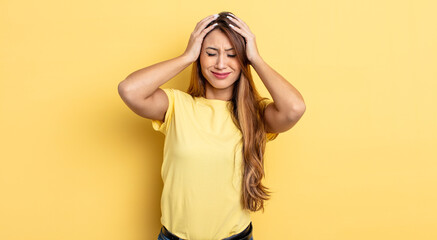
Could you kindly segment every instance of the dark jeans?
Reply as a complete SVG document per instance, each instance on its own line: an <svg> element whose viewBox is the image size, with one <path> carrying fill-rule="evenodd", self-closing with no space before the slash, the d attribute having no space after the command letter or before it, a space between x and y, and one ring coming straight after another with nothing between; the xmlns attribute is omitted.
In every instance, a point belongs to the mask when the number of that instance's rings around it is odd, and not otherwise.
<svg viewBox="0 0 437 240"><path fill-rule="evenodd" d="M160 233L157 239L158 240L172 240L168 238L163 234L163 229L166 227L162 226L161 229ZM224 239L224 240L229 239L231 239L241 233L237 233L229 237ZM248 240L254 240L253 236ZM251 234L252 232L252 228L250 232ZM178 238L181 240L184 240L180 238ZM167 230L169 232L172 234L171 232Z"/></svg>

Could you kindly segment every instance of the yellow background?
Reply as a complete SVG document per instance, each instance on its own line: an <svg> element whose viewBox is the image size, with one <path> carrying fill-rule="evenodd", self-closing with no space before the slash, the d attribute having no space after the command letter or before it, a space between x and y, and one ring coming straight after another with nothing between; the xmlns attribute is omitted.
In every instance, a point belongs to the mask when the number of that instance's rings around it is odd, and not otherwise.
<svg viewBox="0 0 437 240"><path fill-rule="evenodd" d="M298 124L267 145L265 184L274 192L270 201L266 202L266 211L252 214L255 240L283 239L304 240L437 239L437 157L436 148L437 96L437 22L435 1L318 0L300 1L143 1L4 1L0 1L0 131L1 135L0 190L0 239L5 240L127 240L156 239L160 229L160 200L162 185L160 173L164 136L152 129L150 120L135 115L122 101L116 87L130 73L146 66L178 56L184 52L190 35L198 21L211 14L226 10L234 13L245 21L255 35L259 51L264 60L300 91L308 108ZM187 90L191 66L162 86ZM270 97L255 71L251 69L262 96Z"/></svg>

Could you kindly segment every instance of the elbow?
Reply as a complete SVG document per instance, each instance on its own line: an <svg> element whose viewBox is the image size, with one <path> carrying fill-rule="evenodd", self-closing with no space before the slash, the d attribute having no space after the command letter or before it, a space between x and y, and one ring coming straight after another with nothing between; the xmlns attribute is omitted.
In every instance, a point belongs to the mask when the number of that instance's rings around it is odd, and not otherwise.
<svg viewBox="0 0 437 240"><path fill-rule="evenodd" d="M305 112L306 111L306 107L305 104L301 104L299 105L294 107L292 111L289 112L288 117L289 121L296 121L296 119L300 119Z"/></svg>
<svg viewBox="0 0 437 240"><path fill-rule="evenodd" d="M306 106L303 102L299 107L295 108L298 109L296 111L300 112L302 115L306 110Z"/></svg>
<svg viewBox="0 0 437 240"><path fill-rule="evenodd" d="M124 91L123 81L122 83L121 81L118 85L118 91L119 95L123 95L122 94Z"/></svg>
<svg viewBox="0 0 437 240"><path fill-rule="evenodd" d="M127 90L126 83L123 81L119 83L118 86L118 93L123 99L126 96L128 91Z"/></svg>

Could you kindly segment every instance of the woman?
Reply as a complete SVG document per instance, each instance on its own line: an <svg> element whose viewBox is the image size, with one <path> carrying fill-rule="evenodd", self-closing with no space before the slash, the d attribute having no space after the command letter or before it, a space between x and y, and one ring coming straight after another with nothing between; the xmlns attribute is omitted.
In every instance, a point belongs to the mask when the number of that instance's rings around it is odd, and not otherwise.
<svg viewBox="0 0 437 240"><path fill-rule="evenodd" d="M292 85L263 61L258 52L255 41L255 37L245 22L228 11L206 17L198 23L191 35L185 52L180 56L133 72L118 85L119 94L128 107L141 116L152 120L153 129L165 133L164 156L161 172L164 184L161 201L161 230L158 240L179 239L201 240L212 239L253 239L250 211L264 210L263 201L269 199L270 194L260 181L264 176L264 163L263 158L266 142L275 139L278 133L286 131L296 124L306 110L302 96ZM193 63L191 81L187 92L171 88L158 88ZM274 100L261 97L257 91L250 72L250 64L254 68Z"/></svg>

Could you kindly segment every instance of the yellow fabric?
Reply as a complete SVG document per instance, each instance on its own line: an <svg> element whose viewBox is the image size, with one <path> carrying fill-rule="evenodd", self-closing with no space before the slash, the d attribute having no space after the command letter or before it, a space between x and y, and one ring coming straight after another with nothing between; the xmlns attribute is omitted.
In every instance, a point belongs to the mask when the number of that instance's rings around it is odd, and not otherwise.
<svg viewBox="0 0 437 240"><path fill-rule="evenodd" d="M240 232L246 228L251 221L249 211L243 209L240 201L241 197L242 163L241 133L232 121L231 113L227 108L227 101L194 97L182 91L170 88L163 88L169 100L169 105L163 122L159 120L152 120L153 129L165 134L163 161L161 173L164 184L161 200L161 223L172 233L183 239L196 240L222 239ZM266 136L270 141L279 134L271 133Z"/></svg>

